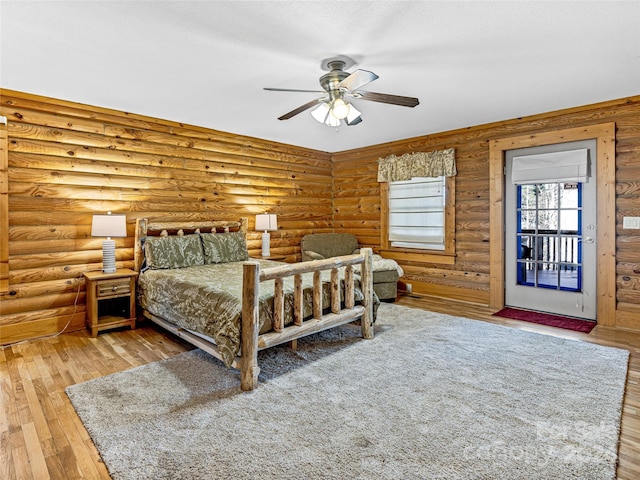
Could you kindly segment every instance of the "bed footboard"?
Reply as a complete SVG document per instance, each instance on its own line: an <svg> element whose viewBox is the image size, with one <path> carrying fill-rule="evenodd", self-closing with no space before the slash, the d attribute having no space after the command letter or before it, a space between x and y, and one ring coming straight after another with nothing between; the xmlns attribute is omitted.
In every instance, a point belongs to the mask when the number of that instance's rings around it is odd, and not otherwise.
<svg viewBox="0 0 640 480"><path fill-rule="evenodd" d="M257 388L259 371L257 360L257 352L262 349L290 341L336 326L356 320L360 317L362 336L366 339L373 339L373 313L372 252L371 248L362 248L360 254L337 257L321 260L284 265L262 269L257 261L245 262L243 275L241 360L241 390L249 391ZM259 307L260 283L273 280L275 288L273 331L259 336ZM291 325L284 327L284 297L283 280L287 277L294 277L294 320ZM303 302L302 275L310 272L314 274L313 289L313 315L311 319L303 320ZM321 271L331 270L330 305L322 305L322 290ZM361 305L356 305L354 265L360 265L360 285L364 299ZM344 285L344 295L342 300L339 270L345 266ZM326 307L330 307L330 312L322 314Z"/></svg>

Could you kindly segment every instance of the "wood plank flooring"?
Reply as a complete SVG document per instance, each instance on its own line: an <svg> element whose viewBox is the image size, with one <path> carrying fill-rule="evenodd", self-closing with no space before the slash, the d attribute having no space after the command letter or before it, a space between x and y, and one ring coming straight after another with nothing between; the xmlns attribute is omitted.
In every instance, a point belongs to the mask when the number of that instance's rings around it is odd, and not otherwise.
<svg viewBox="0 0 640 480"><path fill-rule="evenodd" d="M82 331L14 345L0 349L0 478L6 480L37 479L110 479L109 474L89 436L70 403L64 391L67 386L169 357L191 349L191 346L149 324L145 324L133 331L126 329L102 333L95 339ZM418 296L404 296L396 302L402 305L487 321L494 323L541 333L628 349L631 355L623 413L619 456L618 479L623 480L640 480L640 334L632 333L597 327L589 334L578 333L491 316L493 311L476 305Z"/></svg>

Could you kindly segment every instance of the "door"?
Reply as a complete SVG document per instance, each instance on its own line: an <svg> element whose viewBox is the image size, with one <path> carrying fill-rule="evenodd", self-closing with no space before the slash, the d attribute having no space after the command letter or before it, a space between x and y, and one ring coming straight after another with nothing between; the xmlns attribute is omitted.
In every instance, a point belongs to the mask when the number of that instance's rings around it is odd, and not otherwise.
<svg viewBox="0 0 640 480"><path fill-rule="evenodd" d="M505 220L505 304L508 306L596 320L596 191L595 166L590 164L596 159L596 140L583 141L506 151Z"/></svg>

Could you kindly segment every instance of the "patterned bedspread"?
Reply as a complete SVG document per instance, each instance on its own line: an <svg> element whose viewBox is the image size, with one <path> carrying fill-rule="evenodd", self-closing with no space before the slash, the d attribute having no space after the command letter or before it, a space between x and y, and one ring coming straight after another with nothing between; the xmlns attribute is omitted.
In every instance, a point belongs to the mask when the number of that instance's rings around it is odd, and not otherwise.
<svg viewBox="0 0 640 480"><path fill-rule="evenodd" d="M179 326L199 333L211 338L218 347L226 365L230 366L235 356L239 354L240 344L242 281L243 262L224 263L173 269L147 270L140 275L138 283L138 297L139 305L150 313ZM273 315L272 310L274 291L274 281L261 282L259 303L260 325L260 334L271 330ZM285 298L285 325L293 322L293 276L284 280ZM303 275L304 301L304 318L310 317L312 313L312 291L313 273ZM324 284L323 293L323 306L328 306L330 301L330 271L323 271L322 276ZM261 268L278 265L279 263L260 259ZM356 301L361 301L364 297L356 282L355 297ZM374 313L379 302L377 298L374 298Z"/></svg>

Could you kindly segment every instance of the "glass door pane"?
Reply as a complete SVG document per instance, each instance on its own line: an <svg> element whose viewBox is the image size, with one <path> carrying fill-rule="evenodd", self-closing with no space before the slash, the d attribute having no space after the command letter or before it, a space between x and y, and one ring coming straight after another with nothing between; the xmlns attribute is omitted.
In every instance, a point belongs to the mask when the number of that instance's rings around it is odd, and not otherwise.
<svg viewBox="0 0 640 480"><path fill-rule="evenodd" d="M547 183L531 185L519 185L517 189L517 225L516 238L517 242L516 277L518 285L578 292L582 289L582 256L581 245L582 183Z"/></svg>

